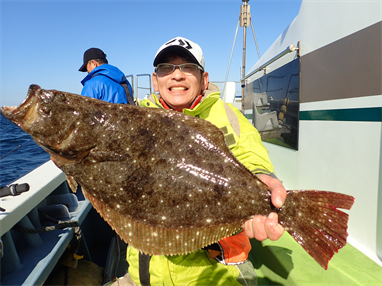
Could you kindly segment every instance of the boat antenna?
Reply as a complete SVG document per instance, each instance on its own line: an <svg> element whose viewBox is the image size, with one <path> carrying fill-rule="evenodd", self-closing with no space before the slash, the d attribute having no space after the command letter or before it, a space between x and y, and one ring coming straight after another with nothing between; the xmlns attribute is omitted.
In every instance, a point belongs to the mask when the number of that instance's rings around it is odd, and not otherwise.
<svg viewBox="0 0 382 286"><path fill-rule="evenodd" d="M245 66L246 44L246 26L247 28L249 21L251 24L252 30L257 51L259 59L260 59L260 55L259 48L257 42L256 37L251 19L250 11L250 7L248 4L249 0L242 0L243 4L245 5L241 5L241 9L238 22L236 29L233 45L225 79L222 90L223 98L224 98L226 86L233 54L236 42L236 39L239 25L244 28L243 51L243 68L242 70L243 74L242 78L246 77L245 76ZM242 93L242 111L244 114L244 109L243 105L244 101L244 93L245 81L243 80L241 81Z"/></svg>
<svg viewBox="0 0 382 286"><path fill-rule="evenodd" d="M241 84L242 94L242 112L244 115L245 97L244 99L245 87L245 79L244 81L245 75L245 70L246 50L246 30L247 26L250 21L250 15L249 10L250 12L250 7L248 4L249 0L242 0L243 4L242 6L241 4L240 21L240 26L243 27L243 55L242 76Z"/></svg>

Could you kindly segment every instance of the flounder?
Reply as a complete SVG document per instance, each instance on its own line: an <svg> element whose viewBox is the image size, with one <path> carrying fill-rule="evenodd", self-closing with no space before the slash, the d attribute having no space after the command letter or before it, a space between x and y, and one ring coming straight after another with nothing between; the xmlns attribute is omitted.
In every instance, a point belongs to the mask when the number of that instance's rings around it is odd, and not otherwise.
<svg viewBox="0 0 382 286"><path fill-rule="evenodd" d="M85 196L101 215L126 242L146 254L171 255L191 253L234 233L241 228L243 222L255 215L267 215L274 209L270 200L270 192L267 186L237 160L226 145L224 135L216 126L205 120L168 110L107 103L102 101L56 90L45 90L36 85L30 85L27 97L19 107L3 107L1 111L3 115L33 137L35 141L49 153L53 161L67 176L69 185L76 191L76 181L80 184ZM312 257L325 269L334 253L346 244L348 215L337 208L350 209L354 201L353 197L344 194L322 191L289 191L286 201L279 213L279 222Z"/></svg>

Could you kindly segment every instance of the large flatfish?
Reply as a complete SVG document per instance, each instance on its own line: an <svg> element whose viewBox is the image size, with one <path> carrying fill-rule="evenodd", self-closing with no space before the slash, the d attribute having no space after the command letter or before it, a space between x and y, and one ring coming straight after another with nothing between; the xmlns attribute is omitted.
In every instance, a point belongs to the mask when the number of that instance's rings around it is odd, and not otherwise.
<svg viewBox="0 0 382 286"><path fill-rule="evenodd" d="M223 133L215 126L207 121L174 111L125 105L113 104L74 94L53 90L45 90L36 85L30 85L27 97L19 107L3 107L1 111L3 115L33 137L35 141L49 153L53 161L67 176L69 184L75 191L77 181L81 186L84 194L102 216L124 240L144 253L159 255L186 254L207 246L239 230L244 221L256 215L267 215L273 210L268 187L239 162L226 146ZM337 208L350 209L354 201L353 197L344 194L321 191L289 191L286 201L279 213L279 222L295 239L322 267L326 268L332 255L346 244L348 215Z"/></svg>

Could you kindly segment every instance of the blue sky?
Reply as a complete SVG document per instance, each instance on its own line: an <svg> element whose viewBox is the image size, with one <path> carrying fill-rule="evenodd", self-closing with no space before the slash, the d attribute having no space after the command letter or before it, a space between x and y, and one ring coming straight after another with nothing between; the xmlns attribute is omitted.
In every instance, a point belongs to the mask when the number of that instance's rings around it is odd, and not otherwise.
<svg viewBox="0 0 382 286"><path fill-rule="evenodd" d="M82 88L81 81L87 74L77 71L82 63L84 51L91 47L99 47L106 53L110 64L115 65L126 74L151 74L153 70L153 60L157 50L165 42L177 36L182 36L196 42L202 47L206 63L206 69L209 73L211 81L223 81L226 75L240 12L241 0L193 0L188 1L138 0L101 1L89 0L41 1L0 0L1 26L0 37L0 105L19 105L25 97L30 84L37 84L46 89L55 89L79 94ZM261 56L297 15L302 0L249 0L252 21ZM243 28L239 27L228 79L234 81L240 80L242 62ZM248 72L258 59L253 33L250 26L247 30L247 44L246 71ZM143 78L139 83L140 86L148 86Z"/></svg>

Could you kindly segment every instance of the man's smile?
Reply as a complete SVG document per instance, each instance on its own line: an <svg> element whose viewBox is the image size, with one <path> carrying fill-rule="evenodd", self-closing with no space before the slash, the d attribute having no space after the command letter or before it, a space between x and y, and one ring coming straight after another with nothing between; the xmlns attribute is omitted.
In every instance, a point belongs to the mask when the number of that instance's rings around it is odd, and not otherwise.
<svg viewBox="0 0 382 286"><path fill-rule="evenodd" d="M184 91L188 90L188 88L182 87L170 87L169 90L172 91Z"/></svg>

